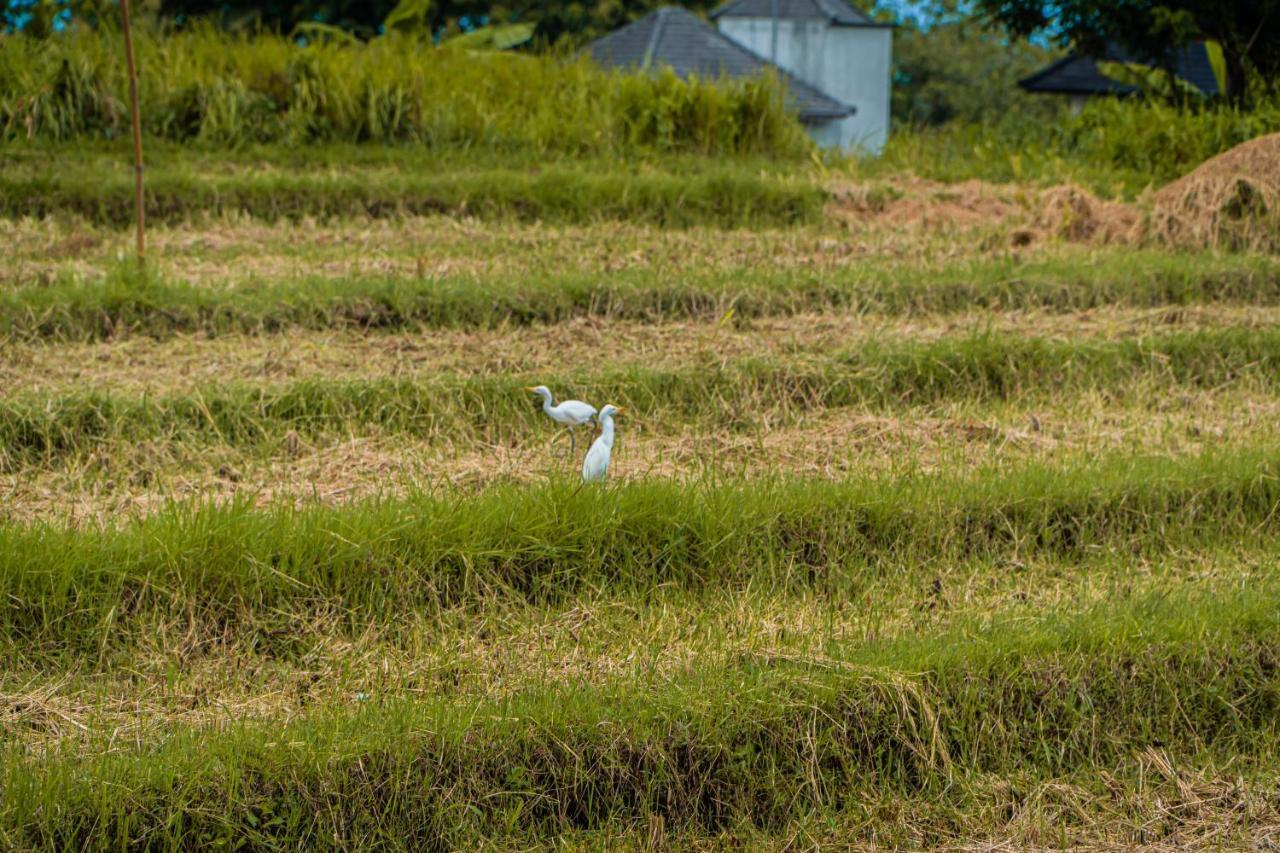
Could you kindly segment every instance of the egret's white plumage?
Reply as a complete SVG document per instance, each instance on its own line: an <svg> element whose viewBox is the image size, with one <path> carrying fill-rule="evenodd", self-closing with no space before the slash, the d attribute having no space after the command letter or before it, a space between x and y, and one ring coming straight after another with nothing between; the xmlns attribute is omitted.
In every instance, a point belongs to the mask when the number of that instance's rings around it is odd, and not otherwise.
<svg viewBox="0 0 1280 853"><path fill-rule="evenodd" d="M597 409L584 402L577 400L562 401L559 405L554 404L552 393L546 386L527 387L526 390L541 397L543 401L542 406L543 411L554 421L565 426L568 430L571 441L571 454L574 450L575 444L574 427L591 422L597 415Z"/></svg>
<svg viewBox="0 0 1280 853"><path fill-rule="evenodd" d="M599 413L598 417L601 433L592 444L585 459L582 473L584 482L602 481L606 476L610 462L614 436L614 428L613 415L623 413L623 409L607 404Z"/></svg>

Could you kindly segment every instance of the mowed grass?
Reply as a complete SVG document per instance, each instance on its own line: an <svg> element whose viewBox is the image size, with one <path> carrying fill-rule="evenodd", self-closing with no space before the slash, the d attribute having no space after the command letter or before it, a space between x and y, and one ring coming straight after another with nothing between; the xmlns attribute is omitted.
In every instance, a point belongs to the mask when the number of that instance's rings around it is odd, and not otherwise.
<svg viewBox="0 0 1280 853"><path fill-rule="evenodd" d="M750 357L821 358L883 340L925 343L983 335L1052 341L1081 340L1095 343L1143 338L1173 332L1220 331L1225 328L1265 330L1280 326L1280 311L1272 307L1227 305L1192 305L1139 309L1111 306L1071 313L1040 311L975 311L902 317L838 312L754 318L748 321L678 321L650 322L581 318L558 323L488 329L442 329L371 333L350 329L288 329L271 334L185 335L157 338L143 336L84 342L8 341L0 351L0 382L25 393L62 394L88 384L117 392L165 394L226 382L269 384L319 377L348 380L433 377L460 373L476 377L597 369L604 358L616 366L638 364L665 369L698 365L727 365Z"/></svg>
<svg viewBox="0 0 1280 853"><path fill-rule="evenodd" d="M556 843L567 849L683 847L1246 845L1277 835L1275 555L1280 554L1275 261L1271 258L1011 241L1008 222L954 230L876 222L723 229L715 225L557 224L414 216L267 223L218 214L157 229L146 275L118 263L130 235L77 219L8 222L15 260L2 274L0 650L11 663L0 677L0 843L13 847L202 846L242 840L259 847L525 848ZM578 490L575 458L521 387L541 382L563 395L625 405L610 485Z"/></svg>
<svg viewBox="0 0 1280 853"><path fill-rule="evenodd" d="M822 311L908 315L981 309L1077 311L1104 306L1152 307L1217 303L1274 306L1280 289L1275 259L1258 256L1179 256L1111 251L1092 258L1080 254L1029 261L1010 258L983 258L931 266L918 263L849 263L833 269L720 267L656 276L641 269L562 274L543 268L524 275L440 277L412 274L247 279L230 286L206 285L120 268L102 276L73 274L0 291L0 334L13 338L86 340L141 335L165 337L178 333L271 333L285 328L391 330L431 328L485 328L554 323L584 316L645 322L680 320L731 320Z"/></svg>
<svg viewBox="0 0 1280 853"><path fill-rule="evenodd" d="M305 619L312 608L340 607L356 625L383 613L447 607L496 593L535 602L561 601L584 588L640 589L667 583L690 586L743 583L818 583L909 561L1045 554L1085 555L1098 548L1164 551L1182 542L1219 541L1271 529L1277 485L1270 447L1257 447L1181 460L1119 456L1090 465L1025 465L1016 470L871 478L844 482L788 481L691 485L651 480L604 494L557 482L544 486L495 488L471 497L441 493L323 507L252 509L244 503L179 505L118 527L78 530L48 524L6 525L0 567L8 599L0 627L32 655L99 650L165 619L188 623L193 631L252 622L260 616ZM288 631L277 638L288 649Z"/></svg>
<svg viewBox="0 0 1280 853"><path fill-rule="evenodd" d="M1119 396L1137 385L1163 387L1170 393L1238 384L1269 394L1280 372L1280 332L1269 328L1235 328L1166 333L1116 340L1056 340L985 333L920 342L867 342L853 350L806 357L744 357L721 364L712 359L690 367L648 368L636 363L563 374L517 372L480 377L462 373L393 379L304 379L281 385L228 383L157 396L70 390L60 394L15 396L0 404L0 441L10 467L90 452L101 442L167 441L213 443L229 446L280 445L288 432L310 440L330 433L402 435L506 444L544 424L545 417L531 402L525 387L536 382L628 408L630 417L654 425L706 424L755 431L766 416L779 424L807 412L849 408L883 411L961 399L978 403L1018 399L1031 406L1048 404L1054 394L1106 391Z"/></svg>
<svg viewBox="0 0 1280 853"><path fill-rule="evenodd" d="M250 146L239 151L171 145L148 140L145 209L149 223L214 223L226 217L251 217L259 221L310 222L368 217L377 219L434 214L455 218L564 224L625 222L673 229L704 225L725 228L781 226L818 222L828 196L805 168L758 157L713 157L688 154L576 157L520 153L467 155L415 146L318 146L310 154L286 147ZM73 217L104 228L125 228L133 221L131 149L118 143L31 146L14 142L0 156L0 215L9 218Z"/></svg>

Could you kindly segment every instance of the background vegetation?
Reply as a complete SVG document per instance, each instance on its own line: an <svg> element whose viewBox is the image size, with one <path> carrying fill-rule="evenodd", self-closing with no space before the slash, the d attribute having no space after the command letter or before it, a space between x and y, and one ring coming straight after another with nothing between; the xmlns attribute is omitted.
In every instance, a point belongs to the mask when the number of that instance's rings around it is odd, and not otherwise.
<svg viewBox="0 0 1280 853"><path fill-rule="evenodd" d="M1250 139L1280 130L1280 96L1265 96L1248 108L1219 103L1182 106L1151 100L1094 99L1077 115L1058 114L1050 119L1021 114L1003 121L956 121L935 127L916 126L896 129L883 157L859 163L861 174L888 175L908 171L937 180L952 181L974 178L991 181L1078 182L1105 196L1131 196L1147 187L1158 187L1181 176L1209 158Z"/></svg>
<svg viewBox="0 0 1280 853"><path fill-rule="evenodd" d="M321 142L412 142L428 148L618 156L636 151L692 151L708 155L765 154L787 158L805 155L809 145L797 124L786 115L778 87L765 79L725 84L680 81L672 74L645 76L608 74L583 61L569 62L528 55L431 48L412 38L388 37L365 44L329 42L303 46L277 35L238 36L202 27L171 35L141 34L135 41L145 83L140 89L145 132L156 138L231 146L276 141L297 145ZM77 29L49 40L7 35L0 57L0 134L7 139L118 138L127 134L127 86L113 31Z"/></svg>

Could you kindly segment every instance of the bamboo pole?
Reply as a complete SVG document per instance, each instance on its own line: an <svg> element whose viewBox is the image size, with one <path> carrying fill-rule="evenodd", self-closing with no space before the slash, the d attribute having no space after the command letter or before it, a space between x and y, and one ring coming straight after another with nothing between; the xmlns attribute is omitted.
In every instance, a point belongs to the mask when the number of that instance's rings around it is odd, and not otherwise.
<svg viewBox="0 0 1280 853"><path fill-rule="evenodd" d="M141 264L145 259L145 240L143 178L143 166L137 76L130 25L128 0L121 0L122 22L129 81L135 176L135 200L137 257Z"/></svg>

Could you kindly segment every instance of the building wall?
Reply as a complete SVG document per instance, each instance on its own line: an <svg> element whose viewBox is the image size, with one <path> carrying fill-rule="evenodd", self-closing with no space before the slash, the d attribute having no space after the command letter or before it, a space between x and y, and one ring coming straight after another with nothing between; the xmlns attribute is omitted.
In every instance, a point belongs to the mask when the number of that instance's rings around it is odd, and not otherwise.
<svg viewBox="0 0 1280 853"><path fill-rule="evenodd" d="M879 153L888 137L889 121L892 30L888 28L835 27L818 20L779 20L776 64L797 77L836 99L856 108L856 115L837 121L815 125L813 134L820 144L849 149L860 148L870 153ZM721 32L765 58L771 58L773 21L768 18L721 17L718 22Z"/></svg>

